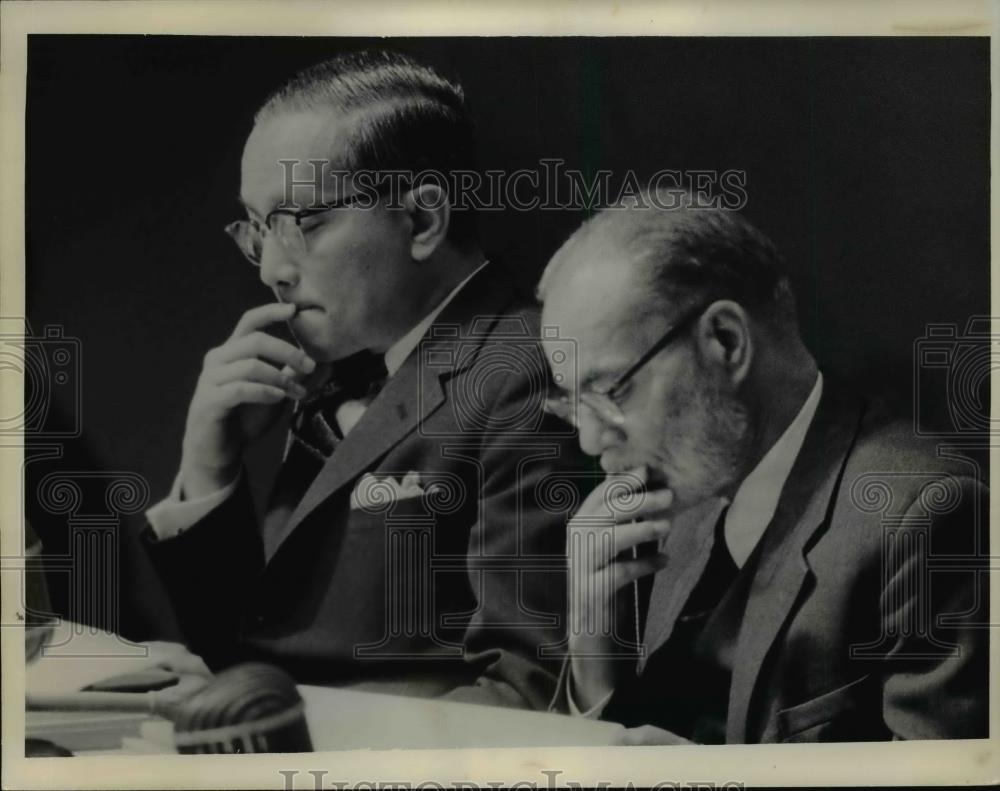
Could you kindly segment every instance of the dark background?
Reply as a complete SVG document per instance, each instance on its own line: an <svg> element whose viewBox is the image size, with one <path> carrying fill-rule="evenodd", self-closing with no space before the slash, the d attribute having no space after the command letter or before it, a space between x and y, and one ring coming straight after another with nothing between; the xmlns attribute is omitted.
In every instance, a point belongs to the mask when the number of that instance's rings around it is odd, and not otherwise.
<svg viewBox="0 0 1000 791"><path fill-rule="evenodd" d="M475 115L482 168L538 168L541 157L563 157L569 168L650 174L663 168L747 171L748 216L773 238L793 268L805 337L824 370L868 390L892 391L904 409L913 402L915 345L929 323L958 323L989 312L989 40L985 38L607 39L559 38L377 39L34 35L29 38L26 170L28 319L35 334L52 324L80 342L80 398L54 394L51 420L82 416L82 437L61 443L63 458L29 461L26 474L29 515L51 554L69 551L67 518L40 509L34 487L52 471L137 471L149 481L154 502L166 493L174 475L186 408L205 351L225 338L244 309L272 299L220 228L238 215L239 157L254 111L266 94L299 68L346 50L385 45L412 55L463 82ZM487 213L480 224L488 254L509 264L527 286L586 211ZM126 517L122 533L120 630L136 638L177 633L134 540L142 516ZM946 389L937 382L923 389L920 411L947 424ZM49 575L57 608L65 610L70 583L66 575Z"/></svg>

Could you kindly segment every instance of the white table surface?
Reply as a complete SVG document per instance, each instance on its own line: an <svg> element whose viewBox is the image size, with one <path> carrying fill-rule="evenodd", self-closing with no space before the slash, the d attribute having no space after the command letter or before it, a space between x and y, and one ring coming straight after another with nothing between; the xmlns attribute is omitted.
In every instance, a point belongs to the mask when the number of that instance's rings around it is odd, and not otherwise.
<svg viewBox="0 0 1000 791"><path fill-rule="evenodd" d="M622 729L619 725L556 714L416 698L348 689L300 685L314 750L389 749L558 746L590 746L610 744ZM152 644L152 649L139 648L106 633L87 630L79 634L71 623L57 628L52 645L42 657L28 666L26 685L30 692L69 692L108 676L141 670L177 648L168 644ZM141 741L126 740L125 748L141 751L167 750L170 723L152 717ZM40 718L29 713L27 724L32 734L43 737L52 713ZM94 713L94 722L103 722L102 715ZM81 719L77 714L68 720Z"/></svg>
<svg viewBox="0 0 1000 791"><path fill-rule="evenodd" d="M555 714L472 704L420 699L367 692L300 685L299 690L306 704L306 715L315 750L419 748L570 746L608 745L623 728L616 724Z"/></svg>

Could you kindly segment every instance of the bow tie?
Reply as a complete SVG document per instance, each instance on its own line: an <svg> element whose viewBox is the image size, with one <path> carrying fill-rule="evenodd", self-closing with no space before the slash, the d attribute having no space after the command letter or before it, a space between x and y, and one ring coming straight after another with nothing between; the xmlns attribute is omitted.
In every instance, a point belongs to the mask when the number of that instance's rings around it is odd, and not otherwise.
<svg viewBox="0 0 1000 791"><path fill-rule="evenodd" d="M292 440L313 456L322 461L329 457L343 437L336 419L336 411L347 401L362 401L367 405L375 398L387 379L387 371L382 356L366 352L362 352L333 364L330 377L324 385L300 402L293 415L291 427Z"/></svg>

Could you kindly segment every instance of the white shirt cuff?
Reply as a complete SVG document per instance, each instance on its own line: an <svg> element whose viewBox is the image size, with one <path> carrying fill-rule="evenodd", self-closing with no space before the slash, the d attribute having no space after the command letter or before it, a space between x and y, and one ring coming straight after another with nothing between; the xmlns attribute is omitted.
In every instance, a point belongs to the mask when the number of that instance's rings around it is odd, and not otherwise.
<svg viewBox="0 0 1000 791"><path fill-rule="evenodd" d="M612 697L613 690L609 691L605 696L586 711L581 711L575 702L572 692L573 688L573 679L572 672L569 672L567 682L567 700L569 710L572 716L594 719L598 719Z"/></svg>
<svg viewBox="0 0 1000 791"><path fill-rule="evenodd" d="M216 492L191 500L182 500L181 495L181 486L180 473L176 476L170 494L163 500L148 509L145 515L157 538L162 540L174 537L196 524L232 495L239 482L242 471L233 482Z"/></svg>

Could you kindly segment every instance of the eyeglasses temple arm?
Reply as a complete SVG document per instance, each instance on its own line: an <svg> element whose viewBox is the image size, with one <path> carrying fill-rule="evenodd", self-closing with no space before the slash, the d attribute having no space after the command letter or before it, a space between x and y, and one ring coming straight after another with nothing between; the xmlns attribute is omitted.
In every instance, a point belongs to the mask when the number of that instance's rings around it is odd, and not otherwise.
<svg viewBox="0 0 1000 791"><path fill-rule="evenodd" d="M601 394L611 398L655 355L664 348L682 332L710 306L705 305L692 311L679 322L669 328L661 338L649 349L643 354Z"/></svg>

